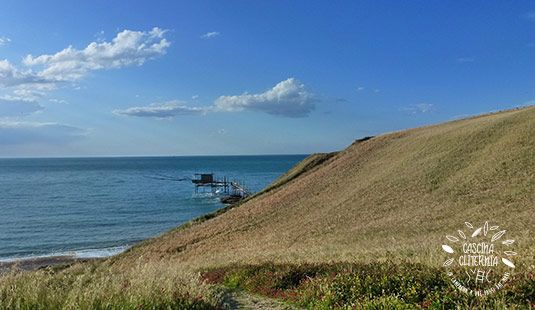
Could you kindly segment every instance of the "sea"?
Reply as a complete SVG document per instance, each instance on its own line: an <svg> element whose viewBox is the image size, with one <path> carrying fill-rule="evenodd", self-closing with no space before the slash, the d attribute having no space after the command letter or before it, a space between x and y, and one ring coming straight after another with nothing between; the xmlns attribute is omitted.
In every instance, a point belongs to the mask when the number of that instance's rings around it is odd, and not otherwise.
<svg viewBox="0 0 535 310"><path fill-rule="evenodd" d="M0 159L0 262L31 258L54 256L73 256L78 258L105 257L120 253L137 242L156 236L197 217L225 206L218 200L223 193L212 194L209 190L196 194L191 179L196 177L196 173L214 173L216 179L226 178L240 182L251 192L259 192L302 160L307 155L267 155L263 156L220 156L164 157L86 158L44 158Z"/></svg>

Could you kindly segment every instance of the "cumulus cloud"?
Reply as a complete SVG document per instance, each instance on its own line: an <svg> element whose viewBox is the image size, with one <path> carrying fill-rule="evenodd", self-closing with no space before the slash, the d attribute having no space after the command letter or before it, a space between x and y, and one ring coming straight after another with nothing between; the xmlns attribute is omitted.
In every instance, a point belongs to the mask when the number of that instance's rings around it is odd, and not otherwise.
<svg viewBox="0 0 535 310"><path fill-rule="evenodd" d="M84 137L86 133L83 129L65 124L55 123L27 122L14 122L0 121L0 145L6 146L9 145L34 144L38 143L55 144L66 144L80 139Z"/></svg>
<svg viewBox="0 0 535 310"><path fill-rule="evenodd" d="M37 112L43 110L43 106L34 101L27 101L14 98L7 96L3 96L5 97L0 97L0 117L17 117L30 115Z"/></svg>
<svg viewBox="0 0 535 310"><path fill-rule="evenodd" d="M6 37L0 37L0 46L2 46L9 43L10 41L11 43L11 39Z"/></svg>
<svg viewBox="0 0 535 310"><path fill-rule="evenodd" d="M13 88L13 93L2 98L11 101L9 111L16 104L22 107L22 101L35 101L45 96L47 92L56 88L58 83L76 81L87 75L89 71L96 70L118 68L134 65L140 65L165 53L170 44L164 37L166 31L156 27L149 31L137 31L125 30L121 32L110 42L103 42L102 31L96 41L91 43L85 48L80 50L70 46L55 54L35 56L29 55L22 61L26 68L22 69L16 67L7 60L0 60L0 88ZM1 37L0 45L10 41L9 39Z"/></svg>
<svg viewBox="0 0 535 310"><path fill-rule="evenodd" d="M206 108L196 107L191 107L187 106L181 101L176 100L162 103L154 103L148 106L136 107L129 108L124 110L114 110L113 113L120 115L130 116L145 117L151 117L161 119L169 118L180 115L195 115L202 114L206 112Z"/></svg>
<svg viewBox="0 0 535 310"><path fill-rule="evenodd" d="M210 32L203 34L200 38L207 39L213 38L220 35L220 33L218 32Z"/></svg>
<svg viewBox="0 0 535 310"><path fill-rule="evenodd" d="M44 78L37 76L29 70L24 72L19 70L14 66L7 60L0 60L0 86L6 87L15 86L26 86L30 84L46 84L47 82Z"/></svg>
<svg viewBox="0 0 535 310"><path fill-rule="evenodd" d="M245 93L241 95L233 96L222 96L215 100L214 109L218 111L243 111L247 110L264 112L269 114L290 117L307 117L309 113L315 109L316 96L312 93L306 90L304 84L293 78L290 78L279 83L271 89L261 94L251 94Z"/></svg>
<svg viewBox="0 0 535 310"><path fill-rule="evenodd" d="M263 112L269 114L295 118L308 116L310 112L315 109L316 95L306 90L304 84L293 78L289 78L263 93L259 94L251 94L245 93L241 95L233 96L221 96L214 101L213 105L202 107L194 107L188 106L182 101L175 100L163 103L154 103L148 106L134 107L123 110L114 110L113 113L119 115L161 118L159 119L169 118L180 115L200 115L208 113L225 112L256 111ZM199 96L193 96L192 99L196 100Z"/></svg>
<svg viewBox="0 0 535 310"><path fill-rule="evenodd" d="M36 73L37 76L49 81L55 82L66 81L75 81L85 76L89 70L93 70L119 68L131 65L141 65L148 60L155 58L166 53L166 49L170 44L164 37L165 31L156 27L149 31L137 31L125 30L121 32L110 42L92 42L84 50L79 50L70 46L55 54L51 55L43 55L35 57L29 54L24 60L24 64L28 66L43 66L43 70Z"/></svg>

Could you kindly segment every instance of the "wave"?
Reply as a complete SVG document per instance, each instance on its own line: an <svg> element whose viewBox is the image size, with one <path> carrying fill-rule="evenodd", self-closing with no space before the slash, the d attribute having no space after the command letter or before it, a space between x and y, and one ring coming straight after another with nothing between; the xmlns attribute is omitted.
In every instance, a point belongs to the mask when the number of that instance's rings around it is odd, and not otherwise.
<svg viewBox="0 0 535 310"><path fill-rule="evenodd" d="M119 254L123 252L131 246L118 246L116 247L112 247L96 249L85 249L70 251L55 252L46 254L20 256L0 258L0 262L12 262L20 260L34 259L38 258L59 257L87 258L101 258L113 256Z"/></svg>

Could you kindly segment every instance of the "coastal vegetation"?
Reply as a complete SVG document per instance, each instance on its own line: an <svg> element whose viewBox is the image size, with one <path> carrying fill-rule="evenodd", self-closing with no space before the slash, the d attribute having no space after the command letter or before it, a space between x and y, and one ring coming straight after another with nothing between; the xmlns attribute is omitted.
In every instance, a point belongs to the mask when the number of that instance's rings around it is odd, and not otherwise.
<svg viewBox="0 0 535 310"><path fill-rule="evenodd" d="M517 307L529 309L534 307L532 298L535 294L535 273L519 274L512 279L505 290L484 298L466 295L456 290L448 280L442 276L443 272L440 268L434 268L419 264L395 264L388 262L370 263L366 264L341 262L342 263L290 264L272 264L233 266L212 269L205 272L202 278L205 283L219 284L243 290L248 292L282 300L299 307L310 309L417 309L492 308L501 309Z"/></svg>
<svg viewBox="0 0 535 310"><path fill-rule="evenodd" d="M101 263L92 261L30 272L12 273L0 277L0 309L48 309L52 310L63 309L85 309L89 310L112 309L214 309L221 308L220 301L221 297L211 285L200 283L198 274L185 270L174 264L167 262L155 262L148 264L140 264L127 269L102 268Z"/></svg>
<svg viewBox="0 0 535 310"><path fill-rule="evenodd" d="M535 189L535 108L529 107L482 115L430 126L383 134L372 138L358 140L346 149L335 153L311 155L257 195L194 220L159 236L145 241L116 256L101 262L78 263L60 268L10 274L0 277L0 309L197 309L230 307L219 287L224 286L284 301L290 306L318 309L370 309L425 308L440 309L493 308L530 309L535 307L534 276L535 241L532 225ZM480 298L466 296L453 287L442 266L446 257L442 247L448 233L458 231L467 221L477 226L487 222L504 230L515 240L515 269L507 286L494 295Z"/></svg>

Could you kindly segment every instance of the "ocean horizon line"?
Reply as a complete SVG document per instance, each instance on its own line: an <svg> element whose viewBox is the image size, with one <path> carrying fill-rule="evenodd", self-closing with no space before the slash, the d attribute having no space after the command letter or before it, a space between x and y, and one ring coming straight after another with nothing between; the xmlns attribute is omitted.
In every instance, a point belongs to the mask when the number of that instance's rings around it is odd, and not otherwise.
<svg viewBox="0 0 535 310"><path fill-rule="evenodd" d="M110 159L127 158L131 159L142 158L202 158L227 157L254 157L277 156L308 156L313 153L300 153L302 154L294 153L290 154L240 154L218 155L118 155L76 156L36 156L6 157L0 156L0 160L9 159Z"/></svg>

